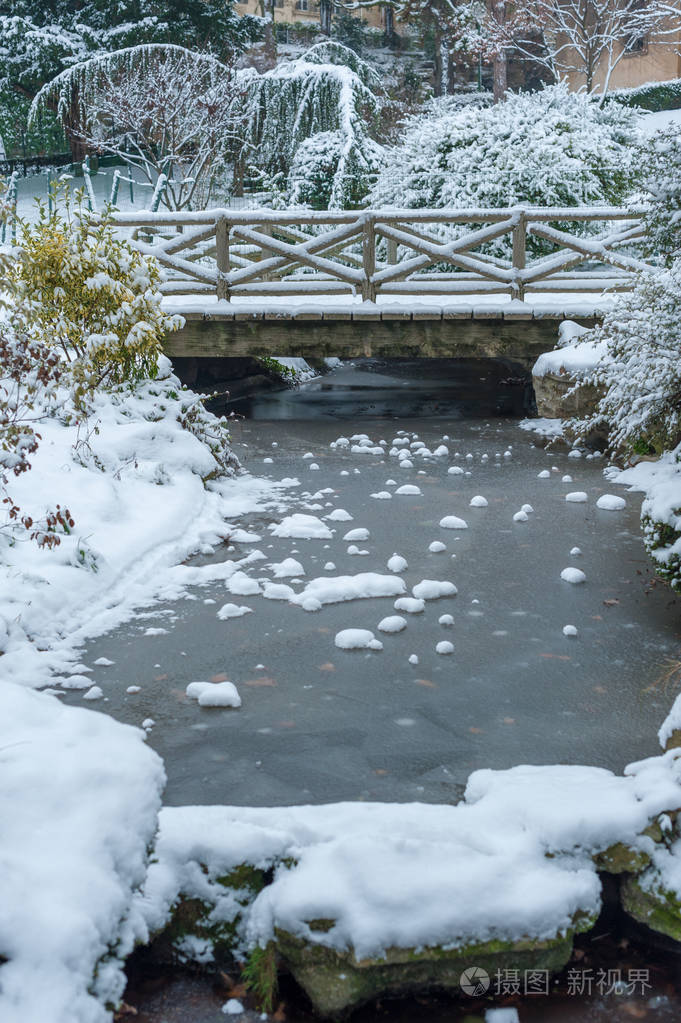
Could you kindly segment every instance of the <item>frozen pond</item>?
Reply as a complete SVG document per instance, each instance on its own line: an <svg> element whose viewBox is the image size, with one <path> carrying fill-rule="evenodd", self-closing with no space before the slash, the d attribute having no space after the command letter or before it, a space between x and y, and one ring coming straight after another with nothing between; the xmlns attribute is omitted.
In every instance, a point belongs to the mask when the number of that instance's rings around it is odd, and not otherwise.
<svg viewBox="0 0 681 1023"><path fill-rule="evenodd" d="M168 803L289 804L343 800L457 801L469 772L480 767L506 768L519 763L589 763L620 771L627 762L658 752L656 732L674 697L656 682L678 649L678 602L654 577L642 546L639 528L640 495L628 494L602 478L603 462L536 448L514 419L461 417L461 405L439 384L429 383L428 394L440 388L439 417L413 417L423 384L405 388L403 377L346 368L300 389L257 401L234 431L235 449L252 473L301 481L288 512L241 522L261 539L224 547L195 561L239 559L259 549L265 557L244 567L248 580L273 580L271 564L294 558L306 574L274 580L299 592L310 579L372 572L398 579L385 565L395 551L409 562L401 575L409 590L423 579L454 581L458 595L427 600L422 614L394 610L392 598L356 599L309 612L284 600L229 593L225 581L192 590L195 599L157 605L141 618L91 644L84 657L106 699L96 707L134 725L152 717L149 741L166 759ZM233 680L243 700L239 710L201 708L184 694L188 682ZM268 524L296 511L319 517L335 532L331 540L273 538ZM445 443L449 456L413 457L413 468L400 468L398 458L387 454L393 439L416 440L433 450ZM351 628L369 629L383 642L383 650L342 650L333 645L336 633ZM387 442L384 454L360 454L329 443L356 433ZM624 493L627 508L616 512L596 509L596 498L605 493ZM394 635L376 630L383 617L399 614L407 627ZM216 611L230 601L254 612L220 621ZM587 581L576 586L560 578L565 567L581 568ZM438 524L445 515L463 517L468 530L444 529ZM328 417L309 417L310 404L320 404L323 387ZM368 528L366 541L342 541L347 530ZM534 507L526 522L513 522L513 516L526 502ZM399 496L394 492L404 483L419 487L418 496ZM324 520L335 508L346 510L352 521ZM586 503L566 502L567 492L586 491ZM454 644L452 655L435 652L442 640ZM487 507L470 507L475 495L485 496ZM375 419L376 392L386 414ZM577 637L563 635L566 624L577 627ZM67 692L66 701L80 704L81 695ZM92 665L100 656L115 662L109 666ZM446 546L439 553L428 549L434 540ZM439 624L441 615L452 615L453 625ZM370 496L380 492L393 493L389 500Z"/></svg>

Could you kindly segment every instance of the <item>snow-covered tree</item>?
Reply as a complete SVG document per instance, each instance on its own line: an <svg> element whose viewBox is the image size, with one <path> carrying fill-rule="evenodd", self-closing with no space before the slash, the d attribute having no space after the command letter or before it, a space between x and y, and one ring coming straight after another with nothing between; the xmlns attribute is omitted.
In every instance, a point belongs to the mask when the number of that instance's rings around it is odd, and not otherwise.
<svg viewBox="0 0 681 1023"><path fill-rule="evenodd" d="M534 93L509 94L505 102L481 109L477 106L449 109L447 104L435 104L428 116L417 116L406 126L403 143L387 151L386 161L371 194L372 204L412 208L454 208L507 207L519 204L564 207L620 203L630 191L635 171L636 113L615 103L602 108L585 95L570 93L562 83ZM491 243L486 251L499 257L510 257L510 239L503 238ZM534 256L546 251L546 242L529 238L527 251ZM589 228L570 222L563 228L580 234Z"/></svg>
<svg viewBox="0 0 681 1023"><path fill-rule="evenodd" d="M171 210L207 205L215 175L223 172L228 153L236 138L234 77L231 68L211 56L175 46L152 44L141 47L133 47L95 57L70 67L41 89L31 106L33 118L44 108L54 107L64 126L90 150L114 155L138 170L154 187L161 177L166 181L161 200Z"/></svg>
<svg viewBox="0 0 681 1023"><path fill-rule="evenodd" d="M449 90L451 66L454 62L468 64L478 61L487 48L487 40L482 33L482 23L486 15L485 0L344 0L343 7L349 10L358 10L377 7L390 11L393 18L398 18L401 24L413 26L423 39L429 35L432 39L435 70L434 90L436 95L446 95Z"/></svg>
<svg viewBox="0 0 681 1023"><path fill-rule="evenodd" d="M54 79L63 71L88 58L147 43L171 43L195 49L208 49L219 59L227 61L262 33L261 19L237 15L232 0L84 0L76 4L66 0L0 0L0 119L4 108L17 108L16 96L31 100L44 84ZM74 158L82 155L74 138Z"/></svg>
<svg viewBox="0 0 681 1023"><path fill-rule="evenodd" d="M368 126L378 111L381 86L375 71L348 48L334 42L323 42L307 50L300 59L281 64L262 75L249 68L237 74L237 86L245 92L246 116L243 131L245 141L241 154L243 166L253 165L268 174L284 173L288 178L301 146L306 145L296 164L295 189L299 188L301 167L312 159L323 162L328 170L328 206L344 207L368 187L368 179L375 171L379 147L369 134ZM324 137L311 142L317 134Z"/></svg>
<svg viewBox="0 0 681 1023"><path fill-rule="evenodd" d="M585 435L595 428L607 425L611 449L625 453L656 454L674 447L681 441L681 338L679 332L681 317L681 260L676 260L669 268L659 273L642 275L632 293L620 295L612 309L605 314L602 324L579 340L606 341L608 354L583 381L603 389L604 394L595 413L580 424L580 433Z"/></svg>
<svg viewBox="0 0 681 1023"><path fill-rule="evenodd" d="M544 66L556 81L572 76L590 92L607 93L613 72L619 63L646 37L661 42L672 38L670 23L672 4L666 0L541 0L526 0L521 4L511 3L507 0L492 0L482 28L492 46L513 53ZM675 31L678 26L678 9L672 25Z"/></svg>
<svg viewBox="0 0 681 1023"><path fill-rule="evenodd" d="M646 235L652 253L663 258L668 265L681 256L681 134L673 128L656 133L640 147L640 161L643 183L649 195L649 210L645 217Z"/></svg>

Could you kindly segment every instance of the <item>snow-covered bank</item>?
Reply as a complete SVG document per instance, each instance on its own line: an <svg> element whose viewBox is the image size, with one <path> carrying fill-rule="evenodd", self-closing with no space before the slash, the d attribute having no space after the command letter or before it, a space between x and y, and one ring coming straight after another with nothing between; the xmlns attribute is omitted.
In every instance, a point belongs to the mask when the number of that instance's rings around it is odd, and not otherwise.
<svg viewBox="0 0 681 1023"><path fill-rule="evenodd" d="M30 471L11 481L10 492L23 510L38 520L57 502L70 510L76 526L54 549L40 549L26 539L11 545L4 540L0 568L0 679L37 687L52 682L69 687L88 688L87 669L78 664L78 650L87 637L99 635L133 615L136 607L146 606L169 584L168 570L196 551L206 552L236 533L235 521L243 514L280 503L285 487L231 469L226 476L211 447L212 439L191 425L196 398L170 373L168 360L163 360L162 378L134 390L96 396L90 420L80 425L50 417L40 424L42 440Z"/></svg>
<svg viewBox="0 0 681 1023"><path fill-rule="evenodd" d="M681 802L681 750L627 766L624 778L599 768L572 766L522 766L506 771L479 770L470 776L463 802L456 805L353 803L278 808L200 807L164 808L161 813L159 839L140 903L151 930L162 927L179 895L203 900L212 906L212 922L232 920L243 914L238 933L243 945L268 942L278 928L339 951L351 946L358 958L381 956L388 949L440 945L451 948L493 940L550 939L571 929L578 910L591 917L600 910L600 886L592 856L619 842L652 853L652 841L641 834L652 818ZM278 865L275 878L246 909L218 879L245 862L261 868ZM308 920L333 920L334 926L322 932L311 929Z"/></svg>
<svg viewBox="0 0 681 1023"><path fill-rule="evenodd" d="M645 460L623 471L608 469L606 474L612 481L628 486L631 491L644 492L646 496L641 509L641 519L646 549L655 562L659 573L668 579L673 588L681 586L681 444L673 450L664 452L656 461Z"/></svg>
<svg viewBox="0 0 681 1023"><path fill-rule="evenodd" d="M303 986L310 981L290 950L298 942L348 962L350 974L361 959L364 976L382 985L381 965L407 954L411 968L435 948L444 961L474 946L483 957L509 945L520 957L533 947L543 954L548 944L566 959L574 932L591 927L602 904L599 871L639 871L652 861L656 882L678 890L675 846L668 854L660 842L674 836L668 812L681 807L681 749L630 765L621 777L600 768L572 766L523 766L504 771L480 770L470 776L463 801L456 805L353 803L252 809L222 806L159 808L164 776L161 760L144 745L143 733L93 711L63 706L52 697L9 684L0 687L0 811L4 823L0 833L0 1019L9 1023L107 1023L124 987L123 964L136 942L144 942L167 926L181 901L198 900L173 941L179 959L210 963L216 948L243 956L257 944L295 942L284 955ZM334 997L357 999L352 976L341 973ZM158 822L159 829L151 859L147 858Z"/></svg>
<svg viewBox="0 0 681 1023"><path fill-rule="evenodd" d="M144 733L95 712L61 706L55 698L5 683L0 686L0 990L0 1019L5 1023L104 1023L112 1018L105 1006L117 1004L126 983L122 967L136 940L146 938L143 922L133 906L133 893L145 880L148 850L153 842L165 773L160 758L144 744Z"/></svg>

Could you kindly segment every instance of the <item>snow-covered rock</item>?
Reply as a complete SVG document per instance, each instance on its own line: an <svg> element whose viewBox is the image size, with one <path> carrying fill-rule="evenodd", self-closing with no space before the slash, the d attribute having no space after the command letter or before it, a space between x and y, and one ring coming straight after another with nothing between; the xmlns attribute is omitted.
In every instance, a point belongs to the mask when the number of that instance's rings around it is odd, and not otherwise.
<svg viewBox="0 0 681 1023"><path fill-rule="evenodd" d="M572 567L566 567L561 571L560 576L562 580L572 584L580 584L586 582L586 575L582 570Z"/></svg>
<svg viewBox="0 0 681 1023"><path fill-rule="evenodd" d="M376 650L383 650L383 645L374 635L374 633L369 630L357 628L349 628L338 632L335 637L334 643L337 648L345 650L367 649Z"/></svg>
<svg viewBox="0 0 681 1023"><path fill-rule="evenodd" d="M596 504L597 508L604 510L615 511L624 509L626 506L626 500L620 496L609 494L604 494L598 498Z"/></svg>
<svg viewBox="0 0 681 1023"><path fill-rule="evenodd" d="M457 589L455 585L451 581L441 580L433 580L425 579L413 586L412 591L414 597L419 599L428 600L437 599L443 597L456 595Z"/></svg>
<svg viewBox="0 0 681 1023"><path fill-rule="evenodd" d="M317 517L301 513L296 513L284 518L281 522L270 524L269 528L273 536L284 538L325 540L332 539L333 535L328 527Z"/></svg>

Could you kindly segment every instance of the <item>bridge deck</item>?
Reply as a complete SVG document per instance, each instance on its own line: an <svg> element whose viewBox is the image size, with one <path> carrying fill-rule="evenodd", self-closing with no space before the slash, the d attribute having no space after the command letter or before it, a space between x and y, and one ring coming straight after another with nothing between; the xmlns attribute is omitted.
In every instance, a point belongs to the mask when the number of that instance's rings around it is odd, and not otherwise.
<svg viewBox="0 0 681 1023"><path fill-rule="evenodd" d="M539 296L522 302L498 296L482 297L474 303L464 297L437 302L416 297L398 302L383 297L374 302L325 298L237 301L228 302L185 296L169 296L164 299L164 309L184 315L185 326L168 337L164 348L171 357L230 357L263 355L337 357L504 357L527 363L555 345L559 321L570 319L592 327L612 299L593 296Z"/></svg>

